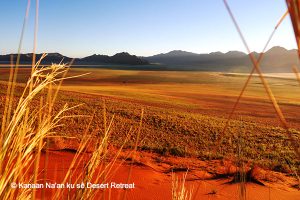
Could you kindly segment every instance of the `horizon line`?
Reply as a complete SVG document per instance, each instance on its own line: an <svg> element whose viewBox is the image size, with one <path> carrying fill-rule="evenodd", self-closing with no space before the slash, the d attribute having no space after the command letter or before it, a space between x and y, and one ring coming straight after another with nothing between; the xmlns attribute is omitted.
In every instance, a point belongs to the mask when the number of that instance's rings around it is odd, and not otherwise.
<svg viewBox="0 0 300 200"><path fill-rule="evenodd" d="M76 57L72 56L67 56L69 55L59 52L37 52L34 54L41 54L45 53L50 54L59 54L66 57L73 58L84 58L93 55L94 55L113 56L120 53L126 53L139 57L148 57L155 56L161 54L166 54L175 51L179 51L196 54L200 55L202 54L221 53L225 54L231 52L240 52L245 54L248 55L248 53L244 51L238 50L231 50L224 52L226 51L213 51L204 53L200 53L196 52L188 51L180 49L174 49L166 52L159 53L151 55L145 56L135 54L128 51L120 51L116 53L112 54L107 54L95 53L89 54L85 56ZM276 45L269 48L269 49L264 52L266 52L275 47L279 47L284 49L288 51L295 50L297 50L297 48L293 48L289 49L278 45ZM22 52L19 54L33 54L33 52ZM4 54L0 54L1 55L6 55L17 54L19 53L8 53ZM250 52L253 53L260 53L262 52L255 51Z"/></svg>

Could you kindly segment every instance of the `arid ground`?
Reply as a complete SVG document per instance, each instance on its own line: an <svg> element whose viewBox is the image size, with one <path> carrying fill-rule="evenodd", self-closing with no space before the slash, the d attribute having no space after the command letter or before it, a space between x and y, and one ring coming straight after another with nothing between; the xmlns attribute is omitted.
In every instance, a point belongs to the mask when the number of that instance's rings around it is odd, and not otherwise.
<svg viewBox="0 0 300 200"><path fill-rule="evenodd" d="M130 163L134 165L131 179L137 183L137 189L127 194L134 195L130 199L139 199L139 195L146 191L150 194L148 199L163 199L171 195L171 171L182 173L188 170L187 184L193 189L195 195L194 199L234 199L238 197L237 190L238 184L227 183L235 178L240 162L244 163L252 180L247 183L247 196L251 199L296 199L300 196L299 185L296 178L300 171L299 162L285 132L280 123L259 79L255 76L251 81L225 133L221 135L226 121L247 77L241 74L229 74L213 72L149 71L111 70L90 68L82 69L78 68L69 70L68 76L90 73L81 77L65 80L62 87L57 100L57 107L61 106L66 103L80 106L67 114L76 116L65 120L63 126L56 129L56 134L61 136L74 137L74 139L56 140L51 141L49 155L55 160L49 170L54 170L56 161L67 164L78 146L78 141L86 130L95 138L102 136L104 128L103 115L105 107L108 122L112 124L110 143L111 149L117 149L121 147L130 132L134 133L124 146L119 160L125 160L113 180L125 179ZM268 75L267 79L276 97L294 136L299 139L300 119L300 85L293 76L283 77ZM8 78L9 69L1 68L1 100L0 105L2 108L5 94L5 82ZM141 136L138 142L138 153L133 162L130 156L126 156L134 147L137 129L141 128ZM30 69L19 69L19 90L22 91L22 83L27 79ZM142 126L139 126L142 111L143 109ZM48 173L54 179L54 173ZM112 195L121 195L115 191ZM93 150L92 144L88 152Z"/></svg>

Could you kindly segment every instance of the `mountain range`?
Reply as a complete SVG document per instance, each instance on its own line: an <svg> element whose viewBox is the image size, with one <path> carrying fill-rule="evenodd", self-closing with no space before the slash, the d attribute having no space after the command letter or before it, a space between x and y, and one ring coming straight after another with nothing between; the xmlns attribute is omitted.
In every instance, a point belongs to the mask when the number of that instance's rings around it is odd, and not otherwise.
<svg viewBox="0 0 300 200"><path fill-rule="evenodd" d="M230 51L226 53L218 52L214 52L206 54L195 54L195 53L177 50L167 53L163 54L159 54L145 58L151 63L158 63L168 65L176 65L181 66L183 65L190 69L198 69L212 71L234 71L239 72L248 71L253 66L250 59L249 60L249 55L239 51ZM291 72L292 66L294 65L298 65L298 61L297 50L288 50L282 47L275 46L264 53L264 55L260 65L263 71L268 72ZM254 56L258 58L260 53L253 52Z"/></svg>
<svg viewBox="0 0 300 200"><path fill-rule="evenodd" d="M96 64L94 65L101 64L117 64L138 65L146 65L150 63L146 60L142 58L138 57L134 55L131 55L125 52L121 52L123 53L118 53L112 56L102 55L96 55L96 54L82 58L75 58L74 60L74 64L80 64L87 65ZM63 60L64 63L69 62L74 58L71 58L58 53L48 53L48 54L42 61L43 64L59 63ZM20 57L20 62L23 64L27 64L32 62L33 55L32 53L28 53L26 54L21 54ZM8 54L6 55L0 55L0 62L3 63L9 63L11 58L11 55L13 55L14 59L16 62L17 54ZM42 54L36 54L36 60L39 60L42 56Z"/></svg>
<svg viewBox="0 0 300 200"><path fill-rule="evenodd" d="M112 56L102 55L96 55L96 54L82 58L75 58L74 64L88 65L111 64L120 64L129 65L123 68L125 69L156 70L191 70L231 72L247 72L253 67L248 54L238 51L230 51L226 53L219 52L215 52L204 54L200 54L179 50L175 50L167 53L163 53L147 57L138 57L125 52L119 53ZM297 49L289 50L282 47L276 46L263 53L265 54L260 64L261 67L264 72L292 72L292 65L298 65ZM53 63L57 63L64 59L63 62L68 62L72 60L72 58L64 56L58 53L49 53L47 57L43 61L44 64ZM30 63L32 60L32 53L27 54L21 54L20 60L22 64ZM9 63L11 55L0 55L0 63ZM259 53L253 51L254 57L259 58ZM37 54L37 60L43 55L41 54ZM13 54L14 58L16 58L17 54ZM118 65L118 69L122 69L122 67ZM127 67L133 65L136 67Z"/></svg>

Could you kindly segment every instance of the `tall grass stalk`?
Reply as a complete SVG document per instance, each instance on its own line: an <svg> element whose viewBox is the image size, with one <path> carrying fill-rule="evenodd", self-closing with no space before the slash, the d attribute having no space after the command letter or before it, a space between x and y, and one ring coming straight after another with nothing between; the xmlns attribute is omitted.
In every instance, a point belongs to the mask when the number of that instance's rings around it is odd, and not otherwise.
<svg viewBox="0 0 300 200"><path fill-rule="evenodd" d="M192 193L193 193L191 189L187 189L186 182L187 172L184 174L182 179L178 178L172 171L172 176L171 174L172 180L172 200L191 200L192 198Z"/></svg>
<svg viewBox="0 0 300 200"><path fill-rule="evenodd" d="M5 110L12 109L11 115L10 117L10 112L4 112L1 128L0 164L1 168L0 181L0 199L28 199L34 197L33 189L15 189L11 187L11 184L18 183L33 183L37 181L38 168L40 153L46 138L54 133L53 130L60 125L61 120L66 117L64 113L71 109L65 104L59 111L49 114L48 109L49 105L53 104L53 99L50 99L46 102L44 102L42 93L49 88L51 84L56 83L64 79L61 75L67 70L65 65L52 65L48 67L39 67L40 60L33 69L32 74L26 84L20 97L18 98L14 95L7 96L7 103L4 108ZM15 91L16 83L8 85L10 91ZM30 173L31 168L34 168L34 172ZM30 91L29 89L32 84L32 88Z"/></svg>

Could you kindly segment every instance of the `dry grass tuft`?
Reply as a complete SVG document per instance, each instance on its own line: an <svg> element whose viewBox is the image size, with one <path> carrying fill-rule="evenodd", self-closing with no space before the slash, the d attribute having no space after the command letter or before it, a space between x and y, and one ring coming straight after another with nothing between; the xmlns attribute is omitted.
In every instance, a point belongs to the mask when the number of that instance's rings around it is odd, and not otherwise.
<svg viewBox="0 0 300 200"><path fill-rule="evenodd" d="M173 172L172 175L172 200L190 200L192 199L192 195L193 193L192 189L188 189L186 185L186 179L187 173L184 174L182 179L178 178Z"/></svg>
<svg viewBox="0 0 300 200"><path fill-rule="evenodd" d="M0 166L0 199L28 199L34 197L33 189L26 189L18 190L11 187L12 183L33 183L37 181L38 167L41 149L45 144L45 139L53 134L52 130L60 125L60 121L66 117L64 113L71 109L66 103L59 111L53 112L52 110L55 99L50 96L50 92L51 85L59 82L65 79L60 75L66 72L67 68L65 65L52 65L48 67L38 67L40 61L33 67L33 72L26 85L20 98L16 98L13 93L9 93L6 97L6 102L1 127ZM32 104L34 99L39 99L41 105L34 105L35 109L32 109ZM8 85L8 91L11 92L15 89L15 82ZM34 166L34 173L32 174L28 171ZM46 101L44 93L47 89ZM10 71L14 72L14 68Z"/></svg>

